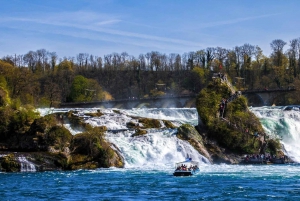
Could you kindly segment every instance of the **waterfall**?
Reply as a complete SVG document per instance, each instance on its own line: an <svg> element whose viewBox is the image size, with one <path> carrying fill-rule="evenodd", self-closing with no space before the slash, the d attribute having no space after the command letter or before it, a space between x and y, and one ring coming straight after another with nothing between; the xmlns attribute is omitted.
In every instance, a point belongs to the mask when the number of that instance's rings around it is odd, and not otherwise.
<svg viewBox="0 0 300 201"><path fill-rule="evenodd" d="M209 164L210 162L203 156L196 151L188 142L178 139L175 134L177 132L176 129L171 129L159 131L159 130L154 129L152 130L148 130L149 133L143 136L131 137L132 133L129 131L125 132L113 133L108 133L106 136L107 140L111 142L117 146L121 152L125 160L125 167L128 168L136 167L145 168L151 168L155 169L160 168L167 168L172 167L177 162L184 161L187 155L193 159L193 160L198 161L203 164Z"/></svg>
<svg viewBox="0 0 300 201"><path fill-rule="evenodd" d="M250 109L260 120L266 133L272 137L280 139L281 142L285 150L287 155L297 162L300 162L300 146L299 142L300 138L300 114L299 109L295 108L295 110L291 109L292 110L286 110L286 107L254 107Z"/></svg>
<svg viewBox="0 0 300 201"><path fill-rule="evenodd" d="M27 160L25 156L20 156L18 157L18 161L19 161L21 165L21 170L19 171L24 172L35 172L36 170L36 169L35 165L31 162Z"/></svg>
<svg viewBox="0 0 300 201"><path fill-rule="evenodd" d="M138 121L137 117L152 118L160 120L170 120L174 125L179 126L185 123L196 125L198 122L198 117L197 110L194 108L141 108L137 108L129 110L110 109L90 108L71 108L69 109L59 109L60 112L70 110L77 111L77 115L84 117L85 122L93 126L106 126L108 130L106 133L106 139L117 147L124 159L126 168L151 168L155 169L160 168L168 168L173 167L176 162L185 161L187 154L194 160L204 164L210 164L209 160L200 154L187 142L179 139L176 136L177 129L169 129L164 125L163 121L160 121L161 125L160 129L147 129L147 135L131 137L135 131L127 128L127 123L131 122L135 124L142 126ZM98 117L90 117L83 115L86 113L90 113L97 112L99 109L103 115ZM41 110L41 114L55 113L56 109L50 110ZM76 130L70 127L70 125L64 125L72 132L73 136L77 134Z"/></svg>

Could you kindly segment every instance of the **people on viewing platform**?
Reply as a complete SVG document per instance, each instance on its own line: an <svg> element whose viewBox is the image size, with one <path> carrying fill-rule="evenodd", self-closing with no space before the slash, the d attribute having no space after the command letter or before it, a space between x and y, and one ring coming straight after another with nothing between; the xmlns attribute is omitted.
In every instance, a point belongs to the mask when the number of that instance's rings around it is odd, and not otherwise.
<svg viewBox="0 0 300 201"><path fill-rule="evenodd" d="M253 154L245 155L244 160L243 162L246 163L253 164L257 163L258 164L264 164L271 163L282 164L288 161L288 157L287 157L284 155L278 156L267 153L265 154Z"/></svg>
<svg viewBox="0 0 300 201"><path fill-rule="evenodd" d="M217 77L221 79L223 81L227 81L227 77L226 74L224 74L220 72L218 72L218 73L213 75L213 78Z"/></svg>

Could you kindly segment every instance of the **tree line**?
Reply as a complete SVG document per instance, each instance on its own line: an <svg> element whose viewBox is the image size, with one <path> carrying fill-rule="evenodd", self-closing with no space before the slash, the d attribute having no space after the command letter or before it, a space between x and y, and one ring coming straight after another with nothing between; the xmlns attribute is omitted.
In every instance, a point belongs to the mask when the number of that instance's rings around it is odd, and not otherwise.
<svg viewBox="0 0 300 201"><path fill-rule="evenodd" d="M66 57L60 58L56 53L41 49L29 52L23 55L9 55L2 58L0 62L0 86L8 92L11 98L17 99L24 104L32 104L38 106L56 106L62 102L90 101L131 98L139 98L163 95L173 95L197 93L209 83L212 73L217 72L226 73L238 89L282 88L292 86L296 87L300 86L299 78L300 72L300 37L286 42L280 39L273 40L269 45L272 51L269 56L264 55L262 49L258 46L246 43L241 46L236 46L230 49L219 47L210 47L196 51L192 51L181 55L176 53L168 54L153 51L137 56L132 56L125 52L107 54L102 57L84 53L80 53L74 57ZM285 104L292 104L299 103L300 97L294 94L285 97Z"/></svg>

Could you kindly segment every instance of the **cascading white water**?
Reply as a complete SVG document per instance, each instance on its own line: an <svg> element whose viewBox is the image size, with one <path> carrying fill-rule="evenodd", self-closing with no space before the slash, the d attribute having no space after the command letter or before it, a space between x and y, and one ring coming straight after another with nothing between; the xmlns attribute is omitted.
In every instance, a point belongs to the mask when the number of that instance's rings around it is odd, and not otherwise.
<svg viewBox="0 0 300 201"><path fill-rule="evenodd" d="M84 116L84 113L89 113L96 112L100 108L93 108L73 109L60 109L59 112L71 110L77 111L77 114L85 118L85 122L93 126L106 126L108 130L106 134L106 139L115 145L120 150L125 162L125 167L132 168L159 168L172 167L177 162L184 161L188 155L190 157L194 160L203 163L209 164L209 161L195 150L188 142L180 140L176 136L177 129L168 129L161 120L161 129L147 129L147 134L142 136L132 137L133 131L128 130L126 124L129 122L139 124L138 120L132 117L141 117L152 118L171 121L174 125L179 126L185 123L196 125L198 121L198 116L195 108L190 109L188 108L150 109L115 110L113 109L100 109L104 115L97 117L90 117ZM40 110L41 114L55 113L57 109L47 110ZM72 129L69 124L64 126L69 129L72 134L76 134L76 130Z"/></svg>
<svg viewBox="0 0 300 201"><path fill-rule="evenodd" d="M161 129L147 129L148 134L136 137L132 137L133 131L127 130L126 123L131 122L138 124L137 119L131 117L134 116L152 118L167 120L169 120L176 125L189 122L191 124L195 124L197 121L197 114L196 109L172 109L142 109L122 110L118 110L118 112L114 112L113 110L103 110L104 115L100 117L87 118L86 122L94 126L105 126L109 129L107 130L118 131L117 133L107 132L106 135L107 140L118 147L125 160L125 167L130 168L134 167L153 168L173 167L174 163L176 162L185 160L187 155L200 163L210 163L207 159L201 155L188 143L177 138L175 134L178 130L174 129L167 129L161 121Z"/></svg>
<svg viewBox="0 0 300 201"><path fill-rule="evenodd" d="M128 115L143 117L159 119L174 121L184 123L188 123L194 125L198 124L198 114L196 108L158 108L142 109L138 109L134 108L136 109L128 110L126 111Z"/></svg>
<svg viewBox="0 0 300 201"><path fill-rule="evenodd" d="M19 161L21 165L21 170L19 171L24 172L36 172L36 168L34 164L26 159L27 158L23 156L19 156L18 158L18 162Z"/></svg>
<svg viewBox="0 0 300 201"><path fill-rule="evenodd" d="M266 132L267 133L275 138L279 138L281 142L284 146L287 155L297 162L300 162L300 146L299 142L300 138L300 114L299 110L285 110L284 111L285 107L255 107L250 109L260 120Z"/></svg>
<svg viewBox="0 0 300 201"><path fill-rule="evenodd" d="M184 161L188 155L190 157L194 160L198 161L203 164L204 163L209 164L208 160L197 152L188 142L178 139L175 134L177 129L171 129L160 131L154 129L146 135L141 136L137 137L131 137L132 133L131 132L109 133L107 135L107 139L111 142L115 144L120 150L125 160L125 167L129 168L133 167L154 168L164 168L173 167L175 162Z"/></svg>
<svg viewBox="0 0 300 201"><path fill-rule="evenodd" d="M169 120L174 124L178 126L185 123L196 125L198 121L198 115L196 109L182 108L148 108L138 108L130 110L119 110L116 112L112 109L100 109L104 116L98 117L86 118L86 122L94 126L104 126L113 131L120 130L116 135L110 132L106 135L108 140L113 143L122 151L127 167L142 166L160 165L182 160L188 153L197 160L202 161L207 161L200 155L195 154L194 149L187 143L180 140L173 135L176 130L166 129L163 124L161 130L152 130L151 133L141 137L131 137L132 131L127 130L126 123L130 122L139 123L131 116L154 118L158 119ZM288 156L300 163L300 144L298 143L300 139L300 114L299 110L284 110L285 107L251 107L250 109L260 120L266 133L275 138L279 138L284 146ZM96 112L100 108L86 108L82 109L76 108L69 109L48 109L38 110L44 115L49 113L62 112L66 112L70 110L77 111L82 117L84 113ZM80 131L73 130L69 128L74 135ZM67 127L70 125L64 125Z"/></svg>

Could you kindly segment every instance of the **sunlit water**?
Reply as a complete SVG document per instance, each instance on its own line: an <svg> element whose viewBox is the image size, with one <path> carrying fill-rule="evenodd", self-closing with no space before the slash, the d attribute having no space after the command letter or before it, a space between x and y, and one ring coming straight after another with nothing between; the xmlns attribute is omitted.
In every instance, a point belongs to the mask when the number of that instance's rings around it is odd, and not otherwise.
<svg viewBox="0 0 300 201"><path fill-rule="evenodd" d="M250 166L209 165L200 167L201 170L199 174L189 177L173 177L171 169L155 170L131 169L101 169L93 171L51 172L0 174L1 181L0 188L0 200L300 200L300 166L296 165Z"/></svg>
<svg viewBox="0 0 300 201"><path fill-rule="evenodd" d="M0 173L0 200L300 200L300 164L272 165L211 165L187 143L176 138L176 129L166 129L162 122L161 129L149 130L147 135L142 137L131 137L134 131L106 132L106 138L120 149L125 160L125 168L98 169L93 171L56 172ZM299 111L283 111L281 107L259 107L251 109L261 121L266 132L274 137L279 138L284 145L287 153L299 163L300 153L298 146L300 126L299 121ZM121 110L117 113L112 110L104 110L105 115L99 118L86 118L87 122L95 126L105 125L112 130L122 129L126 128L126 122L135 120L131 116L139 116L170 120L177 125L188 123L196 125L197 121L197 113L195 109L135 109L133 110ZM190 177L172 177L174 162L182 161L187 153L200 162L200 173ZM84 116L85 112L97 111L94 109L78 109L80 115ZM74 135L80 131L70 127ZM45 114L49 111L41 110Z"/></svg>

